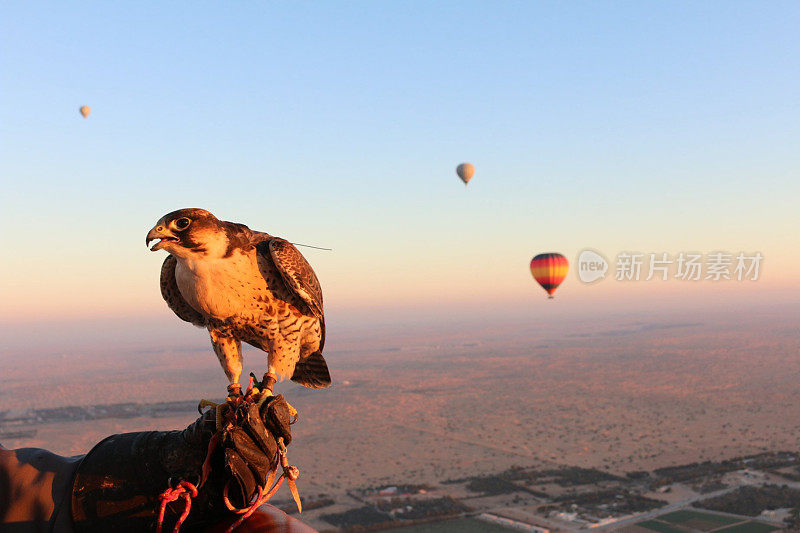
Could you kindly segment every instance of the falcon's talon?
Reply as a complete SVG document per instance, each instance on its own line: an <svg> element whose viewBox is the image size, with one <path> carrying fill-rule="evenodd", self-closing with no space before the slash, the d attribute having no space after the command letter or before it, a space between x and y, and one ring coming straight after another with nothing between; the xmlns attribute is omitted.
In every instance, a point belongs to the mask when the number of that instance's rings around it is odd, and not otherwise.
<svg viewBox="0 0 800 533"><path fill-rule="evenodd" d="M264 390L268 390L272 395L273 388L277 381L277 376L270 372L264 374L261 384Z"/></svg>
<svg viewBox="0 0 800 533"><path fill-rule="evenodd" d="M228 392L227 401L231 402L235 402L237 398L241 398L243 396L240 383L233 383L227 386L227 390Z"/></svg>

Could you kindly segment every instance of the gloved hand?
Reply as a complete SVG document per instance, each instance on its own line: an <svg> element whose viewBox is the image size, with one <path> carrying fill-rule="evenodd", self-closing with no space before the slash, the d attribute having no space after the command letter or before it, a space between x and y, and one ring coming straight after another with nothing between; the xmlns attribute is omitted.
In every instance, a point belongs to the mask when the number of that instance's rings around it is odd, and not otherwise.
<svg viewBox="0 0 800 533"><path fill-rule="evenodd" d="M188 503L191 509L183 524L185 529L211 524L232 513L231 508L245 508L259 491L259 485L268 489L279 461L288 465L278 452L291 441L290 408L281 395L268 397L259 406L253 396L239 397L205 413L183 431L127 433L108 437L93 448L82 461L74 480L72 495L72 514L76 532L114 531L118 533L138 531L155 531L165 489L178 487L173 496L186 487L197 488L196 495L189 496L182 493L174 501L166 502L163 519L164 530L172 530Z"/></svg>
<svg viewBox="0 0 800 533"><path fill-rule="evenodd" d="M281 444L285 447L291 440L291 435L288 404L282 396L268 396L261 406L249 402L243 405L227 417L232 421L222 429L221 440L224 451L224 464L230 479L224 495L234 507L244 508L257 493L259 486L270 489L278 463L278 452ZM231 404L227 409L236 409Z"/></svg>

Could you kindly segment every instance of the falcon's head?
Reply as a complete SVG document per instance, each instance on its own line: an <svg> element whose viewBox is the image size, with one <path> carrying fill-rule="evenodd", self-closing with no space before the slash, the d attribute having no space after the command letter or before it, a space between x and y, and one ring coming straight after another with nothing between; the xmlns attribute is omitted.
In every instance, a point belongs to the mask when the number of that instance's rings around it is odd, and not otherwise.
<svg viewBox="0 0 800 533"><path fill-rule="evenodd" d="M148 233L146 239L146 246L153 240L159 241L149 249L153 251L162 249L179 258L201 257L210 255L220 257L225 254L229 244L225 229L225 223L219 220L209 212L202 209L188 208L174 211L162 217Z"/></svg>

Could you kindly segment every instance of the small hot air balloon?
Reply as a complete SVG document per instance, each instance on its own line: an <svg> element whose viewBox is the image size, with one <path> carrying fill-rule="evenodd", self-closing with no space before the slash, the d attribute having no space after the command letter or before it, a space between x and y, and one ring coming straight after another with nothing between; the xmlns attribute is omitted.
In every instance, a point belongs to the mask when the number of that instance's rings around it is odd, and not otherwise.
<svg viewBox="0 0 800 533"><path fill-rule="evenodd" d="M462 163L457 166L456 172L459 177L463 182L466 186L473 176L475 172L474 166L469 163Z"/></svg>
<svg viewBox="0 0 800 533"><path fill-rule="evenodd" d="M81 106L79 110L83 118L87 118L91 112L90 106L84 105L82 106Z"/></svg>
<svg viewBox="0 0 800 533"><path fill-rule="evenodd" d="M558 287L563 281L567 274L569 266L568 260L561 254L557 253L544 253L535 256L531 261L530 268L532 274L534 278L544 289L549 294L549 299L553 299L553 294Z"/></svg>

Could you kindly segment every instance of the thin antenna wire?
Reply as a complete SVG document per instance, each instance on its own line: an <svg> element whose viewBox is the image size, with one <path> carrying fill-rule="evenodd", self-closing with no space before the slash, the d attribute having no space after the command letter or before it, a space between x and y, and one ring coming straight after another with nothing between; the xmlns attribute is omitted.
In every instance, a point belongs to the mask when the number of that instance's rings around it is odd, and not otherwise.
<svg viewBox="0 0 800 533"><path fill-rule="evenodd" d="M319 247L311 245L304 244L292 242L291 244L298 246L302 246L311 248L316 249L328 251L333 251L333 249L329 248Z"/></svg>

